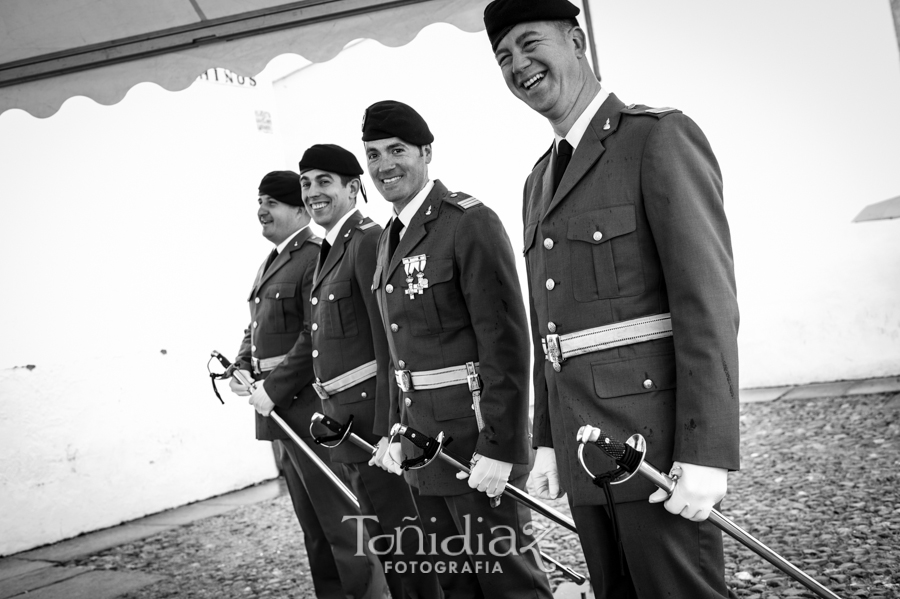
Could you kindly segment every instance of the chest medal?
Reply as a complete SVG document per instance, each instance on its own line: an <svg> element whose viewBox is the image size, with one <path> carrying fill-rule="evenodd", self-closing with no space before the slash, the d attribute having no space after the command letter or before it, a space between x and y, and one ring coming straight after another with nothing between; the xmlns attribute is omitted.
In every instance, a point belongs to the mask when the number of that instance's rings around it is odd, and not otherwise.
<svg viewBox="0 0 900 599"><path fill-rule="evenodd" d="M403 263L408 287L404 292L408 295L410 299L415 299L415 296L423 294L424 290L428 288L429 283L424 274L427 256L423 254L415 256L403 257Z"/></svg>

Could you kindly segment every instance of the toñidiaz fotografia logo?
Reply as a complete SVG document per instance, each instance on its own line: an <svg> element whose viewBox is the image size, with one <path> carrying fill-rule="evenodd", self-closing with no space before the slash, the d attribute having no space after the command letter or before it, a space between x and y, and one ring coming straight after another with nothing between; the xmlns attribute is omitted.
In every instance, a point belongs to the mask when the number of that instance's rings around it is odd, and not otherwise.
<svg viewBox="0 0 900 599"><path fill-rule="evenodd" d="M435 533L426 534L418 525L395 527L393 533L372 536L367 538L365 521L379 521L376 515L345 515L341 521L356 520L356 556L364 556L367 550L373 555L397 558L407 556L432 556L431 560L397 560L383 564L386 572L394 571L399 574L420 572L426 574L433 571L439 574L448 573L504 573L499 558L530 553L540 568L547 573L554 571L554 565L545 566L540 556L539 541L552 530L548 528L536 534L536 527L532 521L523 526L522 535L530 541L520 547L519 536L513 528L505 525L490 527L490 536L480 532L472 534L472 515L463 515L464 529L461 534L449 536L438 542ZM458 557L464 554L469 558L464 562L442 559L448 557ZM417 518L407 517L403 521L413 521ZM410 551L410 538L413 543L414 551ZM484 518L478 517L476 521L481 524Z"/></svg>

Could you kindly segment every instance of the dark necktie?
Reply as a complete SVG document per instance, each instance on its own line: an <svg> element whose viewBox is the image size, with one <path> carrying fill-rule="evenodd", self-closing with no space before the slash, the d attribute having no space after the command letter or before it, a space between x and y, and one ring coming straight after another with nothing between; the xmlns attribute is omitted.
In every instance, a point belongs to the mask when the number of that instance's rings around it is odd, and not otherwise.
<svg viewBox="0 0 900 599"><path fill-rule="evenodd" d="M389 233L389 259L392 257L399 243L400 238L400 234L404 226L402 222L399 218L395 216L392 221Z"/></svg>
<svg viewBox="0 0 900 599"><path fill-rule="evenodd" d="M265 273L270 267L278 255L277 249L273 249L267 259L263 272Z"/></svg>
<svg viewBox="0 0 900 599"><path fill-rule="evenodd" d="M320 258L319 262L320 264L320 268L324 265L327 259L328 254L331 248L331 244L327 240L323 240L320 251Z"/></svg>
<svg viewBox="0 0 900 599"><path fill-rule="evenodd" d="M573 152L573 149L569 142L562 138L558 145L556 162L554 171L553 192L555 194L562 178L569 163Z"/></svg>

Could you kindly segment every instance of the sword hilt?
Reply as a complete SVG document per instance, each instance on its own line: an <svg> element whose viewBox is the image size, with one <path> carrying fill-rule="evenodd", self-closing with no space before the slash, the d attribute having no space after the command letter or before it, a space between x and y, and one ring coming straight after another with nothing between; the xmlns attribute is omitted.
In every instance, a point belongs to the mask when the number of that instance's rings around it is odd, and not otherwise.
<svg viewBox="0 0 900 599"><path fill-rule="evenodd" d="M399 435L407 439L417 447L423 450L423 454L419 457L408 459L404 459L400 465L402 469L406 470L423 468L441 454L445 443L443 432L440 432L436 438L432 438L410 427L397 423L391 428L391 440L397 435ZM446 442L449 443L449 438Z"/></svg>

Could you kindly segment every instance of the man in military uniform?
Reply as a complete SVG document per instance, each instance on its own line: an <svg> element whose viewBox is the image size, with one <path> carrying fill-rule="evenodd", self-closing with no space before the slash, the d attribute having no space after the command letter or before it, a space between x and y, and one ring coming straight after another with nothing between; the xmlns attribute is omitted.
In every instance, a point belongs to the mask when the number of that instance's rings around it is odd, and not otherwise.
<svg viewBox="0 0 900 599"><path fill-rule="evenodd" d="M313 365L316 377L313 385L321 399L324 414L344 424L351 423L351 431L372 444L389 435L390 385L393 381L385 334L371 285L375 270L377 243L382 228L356 210L356 199L361 190L362 167L350 152L338 145L318 144L306 150L299 164L303 201L314 221L326 230L310 297ZM422 530L409 486L401 479L366 463L372 456L346 441L331 449L331 460L340 464L346 478L351 481L363 514L377 516L378 521L367 520L370 536L392 535L390 546L397 541L404 543L394 551L386 547L382 560L392 596L427 599L440 599L441 591L437 576L426 550L417 557L420 548L417 535L396 533L407 526Z"/></svg>
<svg viewBox="0 0 900 599"><path fill-rule="evenodd" d="M383 101L367 108L362 131L369 173L382 196L393 205L394 217L379 241L377 266L373 283L386 333L397 384L392 388L390 424L401 422L433 438L442 432L453 439L449 450L474 463L468 480L440 460L406 473L427 532L443 543L452 536L465 535L472 551L460 574L441 577L447 597L550 597L547 576L538 568L533 551L518 551L532 542L529 510L506 498L494 509L490 498L501 494L506 482L523 488L530 455L527 381L528 355L519 350L527 345L527 322L510 242L497 215L477 198L448 190L440 181L428 179L433 137L423 117L401 102ZM381 464L399 474L398 463L421 452L404 439L401 445L390 444ZM492 527L513 532L515 548L501 541L490 546Z"/></svg>
<svg viewBox="0 0 900 599"><path fill-rule="evenodd" d="M528 488L546 499L566 490L598 597L726 597L721 532L706 520L711 508L726 495L727 471L739 468L737 305L729 229L723 209L721 171L705 137L695 123L675 109L627 105L601 87L587 62L584 33L574 19L580 10L565 0L496 0L487 6L483 17L496 60L511 93L550 121L556 140L528 177L524 193L524 247L528 274L534 356L534 444L539 448ZM670 499L640 476L614 488L612 506L576 461L577 442L597 440L598 429L623 440L637 432L646 437L649 462L681 476ZM597 453L590 458L598 473L614 466Z"/></svg>
<svg viewBox="0 0 900 599"><path fill-rule="evenodd" d="M302 437L311 441L309 425L312 414L319 409L319 399L312 387L313 371L307 305L321 242L308 227L310 217L303 205L298 173L275 170L265 176L259 186L258 215L264 237L276 246L261 266L248 299L252 319L234 363L247 377L262 382L249 389L233 377L230 388L238 395L247 395L256 412L256 433L259 440L285 440L281 465L298 519L302 528L316 594L319 599L380 598L385 587L385 580L377 560L367 551L357 556L357 534L354 525L341 522L345 515L360 515L359 511L285 434L268 416L276 406L280 416ZM313 450L329 465L327 450L313 444ZM332 469L339 474L341 469L331 464Z"/></svg>

